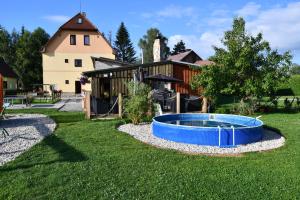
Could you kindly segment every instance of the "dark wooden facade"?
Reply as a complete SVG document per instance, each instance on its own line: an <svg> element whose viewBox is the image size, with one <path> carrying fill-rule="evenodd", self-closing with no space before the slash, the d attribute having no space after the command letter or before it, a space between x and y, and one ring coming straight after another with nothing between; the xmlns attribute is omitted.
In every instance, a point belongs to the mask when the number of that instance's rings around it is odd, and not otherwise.
<svg viewBox="0 0 300 200"><path fill-rule="evenodd" d="M196 70L187 63L183 63L171 61L166 61L162 62L147 64L139 65L127 67L123 67L112 69L98 70L89 72L85 72L85 75L92 77L92 91L91 95L96 98L100 98L117 96L120 92L124 95L128 94L126 83L127 83L134 79L134 76L142 71L144 76L149 76L153 75L160 74L173 77L184 81L180 83L172 83L172 89L177 92L184 94L195 95L200 95L199 92L192 90L190 84L192 80L193 76L200 72Z"/></svg>

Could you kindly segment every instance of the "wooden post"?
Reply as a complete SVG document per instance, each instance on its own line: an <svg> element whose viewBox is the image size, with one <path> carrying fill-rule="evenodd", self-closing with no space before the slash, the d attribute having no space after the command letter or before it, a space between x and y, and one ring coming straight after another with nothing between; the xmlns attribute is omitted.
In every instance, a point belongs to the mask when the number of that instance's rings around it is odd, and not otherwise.
<svg viewBox="0 0 300 200"><path fill-rule="evenodd" d="M91 108L90 101L91 103L90 97L91 95L89 91L86 91L85 100L85 106L86 110L85 115L86 113L86 119L90 119L91 117Z"/></svg>
<svg viewBox="0 0 300 200"><path fill-rule="evenodd" d="M0 75L0 113L2 111L3 103L3 79L1 73Z"/></svg>
<svg viewBox="0 0 300 200"><path fill-rule="evenodd" d="M178 91L176 94L176 109L178 115L180 112L180 94Z"/></svg>
<svg viewBox="0 0 300 200"><path fill-rule="evenodd" d="M207 113L208 111L208 102L207 97L203 97L202 104L202 111L203 113Z"/></svg>
<svg viewBox="0 0 300 200"><path fill-rule="evenodd" d="M122 93L119 93L118 96L118 113L120 118L122 118L122 109L123 107L122 102L123 104L122 99Z"/></svg>

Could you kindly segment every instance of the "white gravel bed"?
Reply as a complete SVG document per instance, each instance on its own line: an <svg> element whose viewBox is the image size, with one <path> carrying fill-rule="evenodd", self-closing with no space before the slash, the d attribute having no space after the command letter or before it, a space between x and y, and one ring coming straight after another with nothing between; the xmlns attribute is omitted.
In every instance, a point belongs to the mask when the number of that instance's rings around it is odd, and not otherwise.
<svg viewBox="0 0 300 200"><path fill-rule="evenodd" d="M9 136L5 137L0 133L0 166L1 166L10 161L15 159L15 158L34 145L39 142L45 137L50 134L55 130L56 124L54 121L45 115L39 114L18 114L14 115L7 115L5 120L0 120L0 128L5 128L9 134Z"/></svg>
<svg viewBox="0 0 300 200"><path fill-rule="evenodd" d="M159 138L153 135L151 128L151 124L142 124L140 125L126 124L119 127L118 126L118 130L128 134L139 140L143 142L160 148L171 149L177 150L183 152L197 154L238 154L247 152L264 151L273 149L278 148L284 145L285 138L279 134L273 131L265 129L264 131L264 135L262 140L258 142L245 145L237 145L236 147L228 148L222 148L215 146L207 146L191 144L181 143L174 142Z"/></svg>

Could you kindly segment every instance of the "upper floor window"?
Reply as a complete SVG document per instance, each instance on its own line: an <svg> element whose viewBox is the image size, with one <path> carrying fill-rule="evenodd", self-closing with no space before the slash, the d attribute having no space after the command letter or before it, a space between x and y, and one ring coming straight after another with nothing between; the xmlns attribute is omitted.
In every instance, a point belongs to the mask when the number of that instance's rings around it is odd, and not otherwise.
<svg viewBox="0 0 300 200"><path fill-rule="evenodd" d="M67 59L65 59L65 63L69 63L69 60Z"/></svg>
<svg viewBox="0 0 300 200"><path fill-rule="evenodd" d="M76 35L70 35L70 45L76 45Z"/></svg>
<svg viewBox="0 0 300 200"><path fill-rule="evenodd" d="M90 45L90 36L88 35L84 35L84 45Z"/></svg>
<svg viewBox="0 0 300 200"><path fill-rule="evenodd" d="M74 63L75 67L82 67L82 60L80 59L75 59Z"/></svg>
<svg viewBox="0 0 300 200"><path fill-rule="evenodd" d="M78 24L82 24L83 21L82 18L78 18L77 21Z"/></svg>

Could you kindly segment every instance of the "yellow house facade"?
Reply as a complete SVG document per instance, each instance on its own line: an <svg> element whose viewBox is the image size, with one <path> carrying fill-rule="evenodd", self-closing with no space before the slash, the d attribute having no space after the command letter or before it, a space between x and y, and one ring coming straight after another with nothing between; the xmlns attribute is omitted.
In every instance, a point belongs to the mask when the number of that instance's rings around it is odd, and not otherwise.
<svg viewBox="0 0 300 200"><path fill-rule="evenodd" d="M82 89L91 90L91 84L81 85L80 80L82 72L86 71L90 71L94 69L91 57L104 57L112 59L115 59L113 49L109 43L99 31L86 17L84 13L80 13L76 15L63 25L62 25L45 46L42 53L43 63L43 84L54 84L57 90L62 90L62 92L73 93L81 93Z"/></svg>
<svg viewBox="0 0 300 200"><path fill-rule="evenodd" d="M9 65L5 62L3 58L0 58L0 73L3 79L3 90L5 94L7 90L8 91L16 91L18 88L18 77L17 75Z"/></svg>

